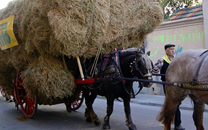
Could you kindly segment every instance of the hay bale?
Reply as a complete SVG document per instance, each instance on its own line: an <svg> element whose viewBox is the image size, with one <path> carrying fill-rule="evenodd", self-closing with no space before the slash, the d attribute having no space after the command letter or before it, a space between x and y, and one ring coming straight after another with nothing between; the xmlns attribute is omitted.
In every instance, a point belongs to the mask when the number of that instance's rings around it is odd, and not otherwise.
<svg viewBox="0 0 208 130"><path fill-rule="evenodd" d="M4 90L7 94L12 95L13 95L14 85L13 86L14 80L15 78L17 73L16 70L11 63L10 60L4 60L7 59L11 59L11 55L7 55L11 53L10 52L9 50L4 50L6 51L0 51L0 85Z"/></svg>
<svg viewBox="0 0 208 130"><path fill-rule="evenodd" d="M62 67L60 58L64 55L70 57L81 56L88 58L95 56L99 48L101 48L101 53L106 54L111 52L115 48L119 48L123 47L127 48L132 47L140 47L145 36L152 31L162 22L163 18L162 10L158 5L152 4L147 0L72 0L68 1L64 0L14 0L8 4L8 6L0 11L0 20L4 19L11 16L15 15L14 24L14 33L19 44L19 45L9 49L0 52L1 63L4 67L0 68L0 79L2 79L5 75L4 69L8 71L7 77L5 81L0 81L0 85L2 85L6 87L11 85L18 69L23 70L24 83L26 84L27 89L31 95L43 95L44 98L52 99L52 97L61 98L71 93L75 85L73 74ZM54 71L48 71L47 66L51 69ZM47 88L52 84L53 88ZM58 63L53 63L58 59Z"/></svg>
<svg viewBox="0 0 208 130"><path fill-rule="evenodd" d="M27 67L29 68L24 71L23 70L22 78L24 79L23 82L25 84L28 91L28 94L32 96L37 95L42 101L50 99L51 101L58 98L63 99L63 98L69 96L67 95L72 95L72 92L75 86L74 79L73 75L67 70L63 67L63 62L56 58L49 55L42 55L31 64Z"/></svg>
<svg viewBox="0 0 208 130"><path fill-rule="evenodd" d="M133 47L140 48L140 47L143 43L143 41L147 35L153 31L156 27L160 25L160 24L163 20L163 17L161 8L158 4L150 2L147 0L125 0L125 2L123 0L119 1L113 1L111 7L112 5L111 11L113 16L112 17L111 21L112 25L111 24L110 30L109 37L113 37L109 44L105 45L106 47L105 49L108 54L110 49L112 52L112 48L119 48L123 47L126 48ZM119 4L116 2L120 2ZM121 6L116 6L119 5Z"/></svg>
<svg viewBox="0 0 208 130"><path fill-rule="evenodd" d="M56 56L62 54L69 56L80 56L91 57L95 55L97 50L102 46L103 53L108 53L116 47L123 47L127 48L141 45L142 41L146 35L154 30L163 20L162 9L157 5L153 5L147 0L98 0L94 1L86 0L73 0L69 1L59 0L20 0L11 2L8 6L0 15L0 19L2 19L15 14L15 19L14 23L16 27L14 31L16 36L20 38L19 42L25 44L25 48L28 54L34 53L55 55Z"/></svg>
<svg viewBox="0 0 208 130"><path fill-rule="evenodd" d="M4 89L5 93L7 93L9 95L13 95L14 86L13 84L15 80L14 80L16 76L17 71L16 73L16 71L11 65L5 64L5 62L0 61L0 67L1 65L0 70L0 86Z"/></svg>
<svg viewBox="0 0 208 130"><path fill-rule="evenodd" d="M87 2L83 1L75 0L70 3L71 11L65 11L57 9L51 10L48 14L49 22L55 35L55 38L59 40L63 44L64 48L62 51L65 55L74 56L78 55L80 56L91 57L96 55L98 48L102 45L102 50L104 54L111 52L115 48L119 48L123 47L127 48L132 47L140 47L145 36L151 32L162 22L163 18L162 11L159 5L152 4L146 0L105 0L107 1L100 0Z"/></svg>

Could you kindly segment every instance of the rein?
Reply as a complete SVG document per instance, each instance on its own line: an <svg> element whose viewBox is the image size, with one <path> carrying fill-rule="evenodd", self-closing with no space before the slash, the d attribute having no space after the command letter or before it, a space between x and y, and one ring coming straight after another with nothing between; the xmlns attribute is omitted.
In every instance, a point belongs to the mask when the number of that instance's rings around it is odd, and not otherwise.
<svg viewBox="0 0 208 130"><path fill-rule="evenodd" d="M162 81L164 82L159 81L149 80L143 79L129 78L117 77L115 76L112 78L117 79L123 79L132 81L145 82L155 83L162 84L177 86L177 87L185 89L191 89L203 91L208 91L208 87L207 87L208 85L206 84L201 84L203 83L199 84L185 83L180 83L166 82Z"/></svg>
<svg viewBox="0 0 208 130"><path fill-rule="evenodd" d="M142 86L142 87L138 87L140 88L136 94L134 94L135 96L139 94L142 89L143 88L142 82L139 82L139 86Z"/></svg>
<svg viewBox="0 0 208 130"><path fill-rule="evenodd" d="M207 54L205 55L204 55L200 62L195 75L192 81L190 82L193 83L197 83L198 74L202 64L204 60L208 55L207 51L208 53L208 50L207 50L200 55L201 56L205 53Z"/></svg>

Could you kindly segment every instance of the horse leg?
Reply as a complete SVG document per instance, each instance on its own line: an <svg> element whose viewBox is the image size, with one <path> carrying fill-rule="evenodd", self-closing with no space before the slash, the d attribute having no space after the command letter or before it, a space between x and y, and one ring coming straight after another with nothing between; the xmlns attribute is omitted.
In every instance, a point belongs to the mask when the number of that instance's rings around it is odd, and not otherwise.
<svg viewBox="0 0 208 130"><path fill-rule="evenodd" d="M113 107L114 103L112 102L114 102L114 98L110 97L111 98L107 97L106 96L107 100L107 114L104 119L103 129L110 129L110 125L109 121L110 119L110 115L111 115L113 111Z"/></svg>
<svg viewBox="0 0 208 130"><path fill-rule="evenodd" d="M92 122L92 120L90 112L88 109L88 105L90 101L89 100L89 89L87 89L83 87L82 90L83 90L83 94L85 99L85 104L87 107L85 110L85 117L87 122Z"/></svg>
<svg viewBox="0 0 208 130"><path fill-rule="evenodd" d="M91 102L90 102L88 107L91 114L92 120L93 120L95 125L100 125L101 124L99 119L93 109L93 106L92 106L96 97L98 96L96 95L92 93L91 92L90 99Z"/></svg>
<svg viewBox="0 0 208 130"><path fill-rule="evenodd" d="M190 95L190 96L194 103L194 106L193 119L197 130L204 130L203 123L203 113L205 108L205 104L203 102L199 101L199 99L193 95Z"/></svg>
<svg viewBox="0 0 208 130"><path fill-rule="evenodd" d="M87 107L85 110L85 115L87 123L88 122L92 122L93 120L95 125L100 125L100 121L95 112L94 111L92 106L95 99L97 95L91 93L91 95L89 95L89 89L84 89L83 92L85 99L85 103Z"/></svg>
<svg viewBox="0 0 208 130"><path fill-rule="evenodd" d="M126 98L123 99L124 103L124 109L126 116L126 122L127 124L126 125L128 126L129 130L137 130L136 126L133 122L131 116L130 100L130 95L127 95Z"/></svg>

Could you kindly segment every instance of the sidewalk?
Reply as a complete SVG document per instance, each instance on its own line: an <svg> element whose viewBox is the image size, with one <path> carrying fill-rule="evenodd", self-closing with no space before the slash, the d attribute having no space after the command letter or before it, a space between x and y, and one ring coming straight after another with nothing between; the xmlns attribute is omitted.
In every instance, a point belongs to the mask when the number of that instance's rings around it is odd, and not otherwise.
<svg viewBox="0 0 208 130"><path fill-rule="evenodd" d="M135 103L143 105L159 106L162 106L164 102L165 98L165 96L163 95L159 95L143 94L137 94L135 98L131 98L131 103ZM192 100L188 97L186 97L182 102L181 106L180 104L180 109L191 110L193 110L193 104ZM205 112L208 112L208 107L206 104L205 107Z"/></svg>

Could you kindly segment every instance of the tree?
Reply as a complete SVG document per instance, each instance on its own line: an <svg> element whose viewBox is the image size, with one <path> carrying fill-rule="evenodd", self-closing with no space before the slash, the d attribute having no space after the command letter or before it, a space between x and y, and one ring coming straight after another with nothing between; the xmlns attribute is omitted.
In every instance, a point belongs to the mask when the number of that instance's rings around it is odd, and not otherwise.
<svg viewBox="0 0 208 130"><path fill-rule="evenodd" d="M201 0L162 0L161 2L161 6L163 9L164 15L164 19L168 17L176 10L184 8L191 7L194 5L198 5L203 3L202 2Z"/></svg>

